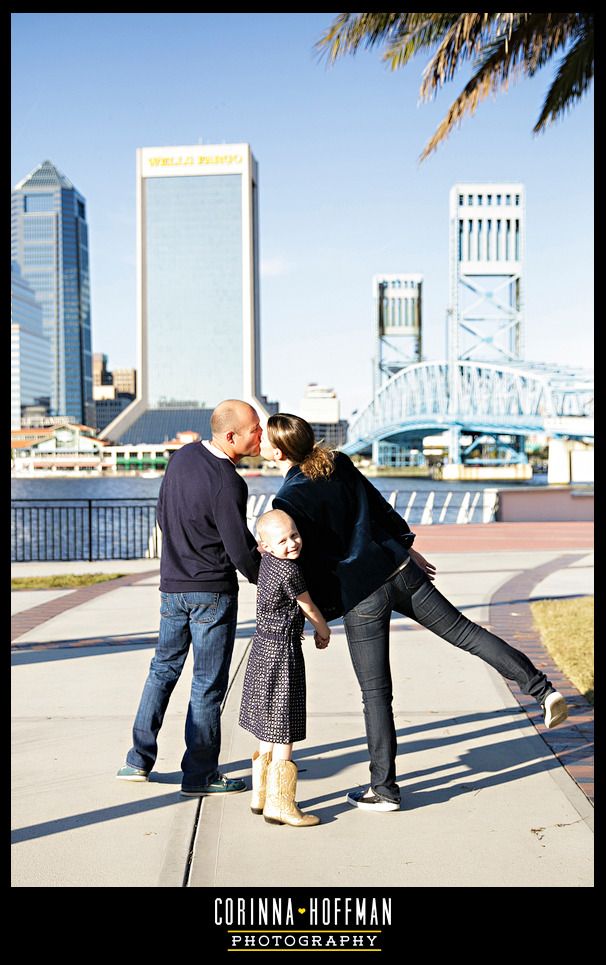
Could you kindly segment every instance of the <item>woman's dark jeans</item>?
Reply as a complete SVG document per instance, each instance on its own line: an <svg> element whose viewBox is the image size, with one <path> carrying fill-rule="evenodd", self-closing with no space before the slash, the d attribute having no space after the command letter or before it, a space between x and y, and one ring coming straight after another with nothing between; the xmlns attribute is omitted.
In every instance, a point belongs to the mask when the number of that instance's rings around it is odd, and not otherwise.
<svg viewBox="0 0 606 965"><path fill-rule="evenodd" d="M404 568L344 616L344 622L352 663L362 691L367 739L370 757L371 785L376 794L393 801L399 801L400 795L395 779L396 774L395 763L397 745L392 706L392 683L389 659L389 634L391 614L394 610L414 620L450 643L483 659L508 679L515 680L523 693L533 696L540 702L553 688L545 675L536 668L524 654L508 645L505 641L468 619L438 591L419 566L411 558Z"/></svg>

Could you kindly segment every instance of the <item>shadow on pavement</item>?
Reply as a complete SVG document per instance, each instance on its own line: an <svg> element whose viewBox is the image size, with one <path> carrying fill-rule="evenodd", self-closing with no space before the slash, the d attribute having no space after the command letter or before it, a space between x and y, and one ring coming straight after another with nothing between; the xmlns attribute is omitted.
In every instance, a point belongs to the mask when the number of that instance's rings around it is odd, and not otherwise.
<svg viewBox="0 0 606 965"><path fill-rule="evenodd" d="M144 634L126 635L110 635L102 637L79 638L51 641L46 643L33 641L21 644L12 643L11 664L17 666L103 654L127 652L136 649L155 649L158 638L157 632L149 635ZM248 621L239 626L236 635L236 639L249 639L254 631L254 622Z"/></svg>
<svg viewBox="0 0 606 965"><path fill-rule="evenodd" d="M82 827L122 818L137 813L154 810L158 808L172 806L189 800L176 793L158 796L144 800L139 800L70 816L16 829L11 832L11 843L15 844Z"/></svg>

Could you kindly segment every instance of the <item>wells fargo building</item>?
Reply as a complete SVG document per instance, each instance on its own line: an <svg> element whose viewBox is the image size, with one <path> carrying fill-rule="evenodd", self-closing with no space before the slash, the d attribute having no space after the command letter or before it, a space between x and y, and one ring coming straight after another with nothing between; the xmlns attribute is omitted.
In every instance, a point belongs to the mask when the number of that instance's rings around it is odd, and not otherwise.
<svg viewBox="0 0 606 965"><path fill-rule="evenodd" d="M263 416L266 412L260 384L260 365L257 165L248 144L139 148L137 152L137 237L138 389L137 400L104 429L102 436L123 443L158 443L174 437L178 431L193 430L208 438L209 411L224 398L236 398L249 400Z"/></svg>

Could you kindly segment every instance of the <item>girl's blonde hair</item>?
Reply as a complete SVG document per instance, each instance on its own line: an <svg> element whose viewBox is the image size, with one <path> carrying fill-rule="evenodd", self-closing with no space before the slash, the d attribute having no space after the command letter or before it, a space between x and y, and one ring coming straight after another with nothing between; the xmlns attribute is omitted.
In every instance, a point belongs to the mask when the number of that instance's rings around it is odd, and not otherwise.
<svg viewBox="0 0 606 965"><path fill-rule="evenodd" d="M290 461L299 466L303 473L313 480L330 477L334 469L335 452L315 442L314 432L310 424L302 418L288 413L278 413L269 417L267 424L267 433L270 443L281 451Z"/></svg>

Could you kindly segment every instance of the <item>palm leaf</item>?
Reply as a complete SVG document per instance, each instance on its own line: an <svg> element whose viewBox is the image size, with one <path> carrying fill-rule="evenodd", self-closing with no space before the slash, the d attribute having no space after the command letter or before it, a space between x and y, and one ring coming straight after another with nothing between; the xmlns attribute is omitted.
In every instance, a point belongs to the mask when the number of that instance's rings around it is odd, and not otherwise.
<svg viewBox="0 0 606 965"><path fill-rule="evenodd" d="M579 37L565 57L561 61L555 78L546 96L539 118L533 129L533 133L538 133L572 107L575 101L581 98L588 88L593 77L594 69L594 46L593 33Z"/></svg>
<svg viewBox="0 0 606 965"><path fill-rule="evenodd" d="M399 26L383 58L393 70L403 67L417 53L421 50L432 46L443 38L445 32L449 30L458 18L458 14L447 13L443 14L410 14L404 30Z"/></svg>
<svg viewBox="0 0 606 965"><path fill-rule="evenodd" d="M355 15L348 13L340 13L329 29L321 37L314 46L320 56L326 56L329 63L333 63L340 57L348 53L355 53L362 42L367 47L371 47L387 37L401 21L410 15L403 13L363 13Z"/></svg>
<svg viewBox="0 0 606 965"><path fill-rule="evenodd" d="M420 161L425 160L462 120L464 116L473 114L482 100L508 86L509 81L515 79L521 74L532 74L553 55L554 51L566 43L574 29L573 14L533 14L516 23L511 22L508 34L502 33L483 47L483 53L475 73L451 107L420 155ZM421 90L422 97L428 99L434 95L437 88L442 82L435 74L433 60L426 69ZM553 17L559 18L557 23L553 23Z"/></svg>

